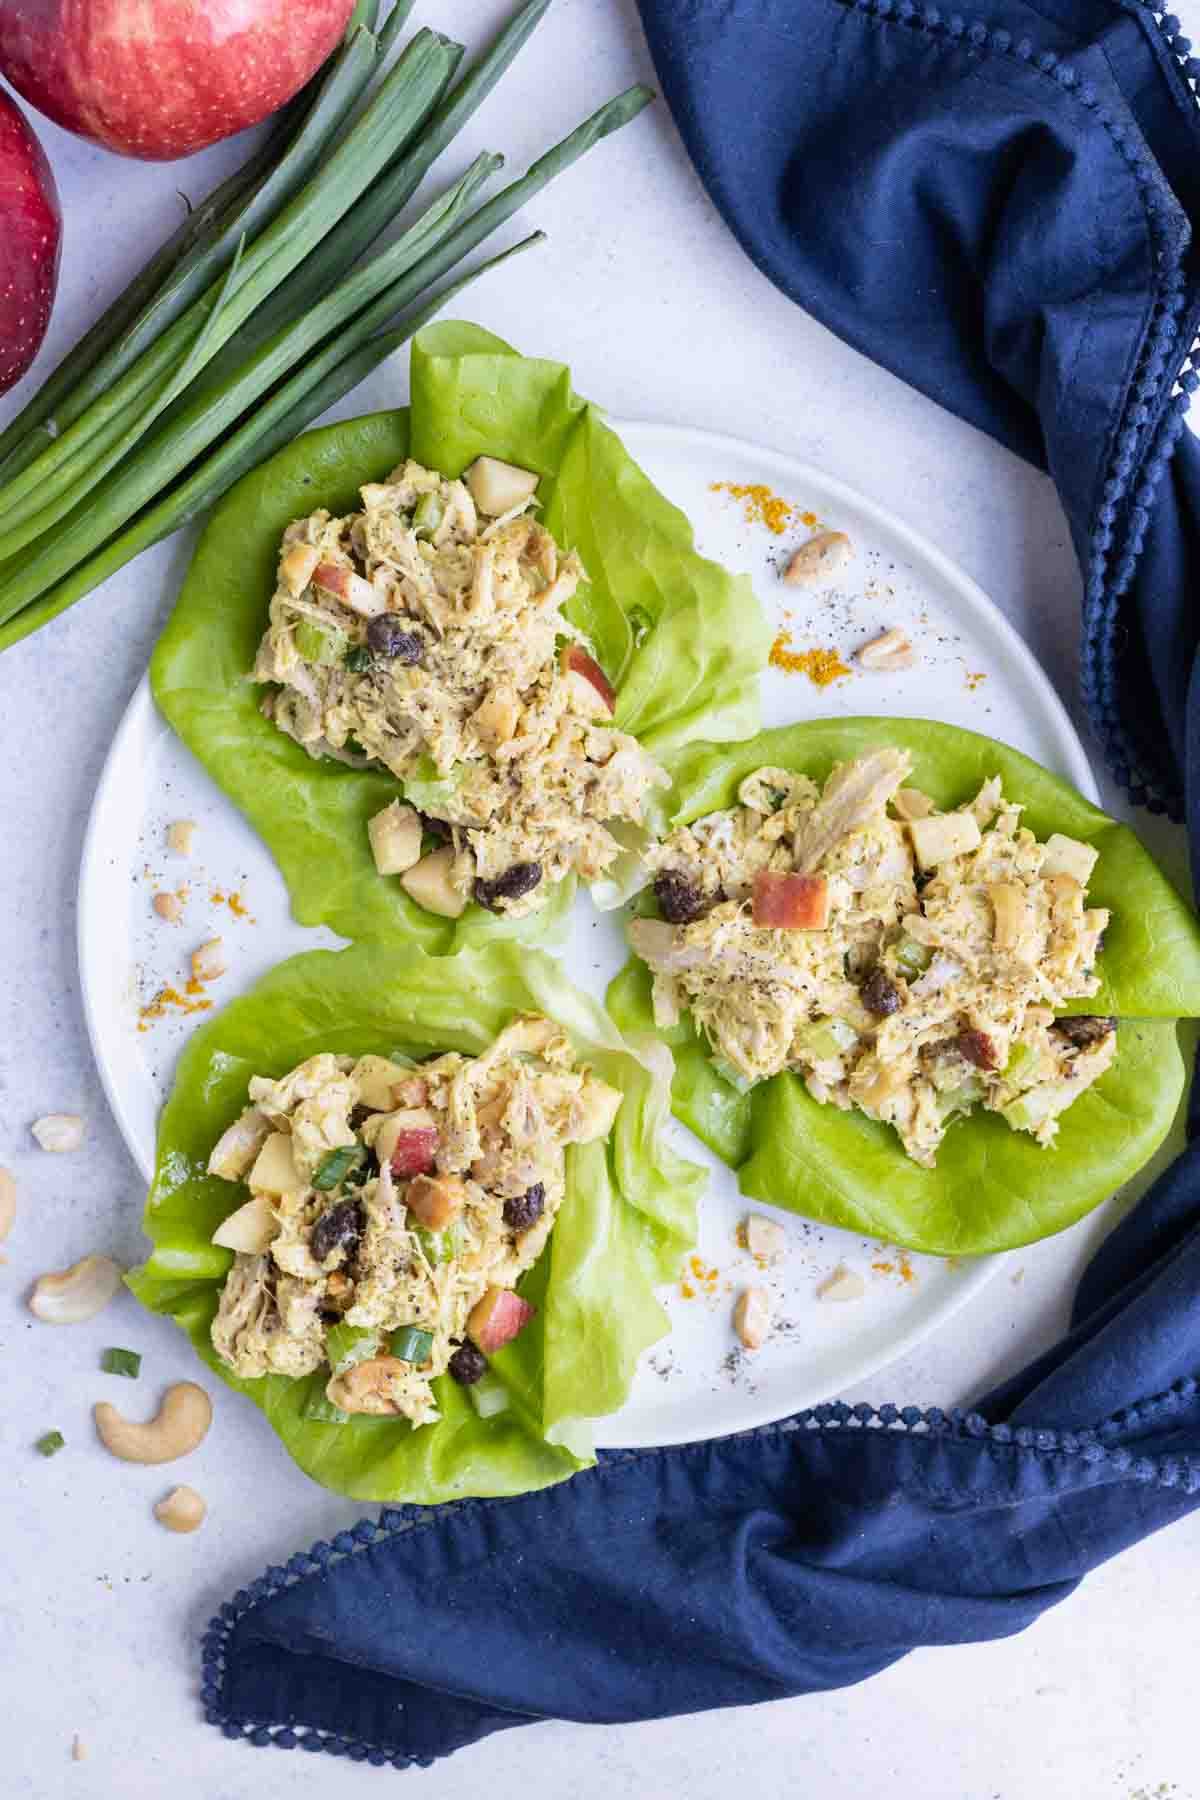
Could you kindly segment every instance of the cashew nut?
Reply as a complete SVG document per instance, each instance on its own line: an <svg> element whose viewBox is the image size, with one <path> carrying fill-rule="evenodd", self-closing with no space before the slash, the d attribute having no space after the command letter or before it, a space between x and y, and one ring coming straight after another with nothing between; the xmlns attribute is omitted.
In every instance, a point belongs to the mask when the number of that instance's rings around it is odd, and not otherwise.
<svg viewBox="0 0 1200 1800"><path fill-rule="evenodd" d="M170 1531L183 1534L195 1531L203 1524L207 1511L206 1503L201 1495L188 1485L174 1487L169 1494L155 1505L153 1510L157 1519Z"/></svg>
<svg viewBox="0 0 1200 1800"><path fill-rule="evenodd" d="M95 1316L110 1302L122 1286L123 1270L107 1256L93 1254L85 1257L64 1271L43 1275L36 1282L28 1302L30 1310L42 1321L54 1324L70 1324L85 1321Z"/></svg>
<svg viewBox="0 0 1200 1800"><path fill-rule="evenodd" d="M816 534L799 547L790 558L783 576L784 583L795 586L810 586L831 581L852 556L852 546L849 537L841 531L823 531Z"/></svg>
<svg viewBox="0 0 1200 1800"><path fill-rule="evenodd" d="M7 1169L0 1168L0 1242L7 1238L15 1219L17 1190L14 1178Z"/></svg>
<svg viewBox="0 0 1200 1800"><path fill-rule="evenodd" d="M216 937L203 945L191 955L191 969L193 978L202 983L217 979L227 973L227 965L225 960L223 938Z"/></svg>
<svg viewBox="0 0 1200 1800"><path fill-rule="evenodd" d="M74 1152L81 1148L85 1133L85 1121L80 1117L73 1115L52 1114L42 1117L35 1121L31 1127L32 1134L43 1150L56 1153Z"/></svg>
<svg viewBox="0 0 1200 1800"><path fill-rule="evenodd" d="M110 1403L97 1403L93 1410L98 1435L108 1450L121 1460L143 1464L157 1464L177 1459L197 1448L207 1434L212 1418L212 1405L207 1393L194 1382L175 1383L168 1389L154 1418L144 1423L126 1420Z"/></svg>
<svg viewBox="0 0 1200 1800"><path fill-rule="evenodd" d="M407 1376L410 1366L392 1356L384 1355L358 1363L332 1379L327 1385L326 1394L330 1402L345 1412L385 1415L396 1415L401 1410L393 1397L392 1385L396 1378Z"/></svg>
<svg viewBox="0 0 1200 1800"><path fill-rule="evenodd" d="M858 1272L839 1264L836 1269L817 1286L816 1293L818 1301L841 1303L855 1301L866 1293L866 1283Z"/></svg>
<svg viewBox="0 0 1200 1800"><path fill-rule="evenodd" d="M910 640L900 627L891 627L861 647L856 656L859 666L866 670L886 672L909 669L917 664L917 654Z"/></svg>
<svg viewBox="0 0 1200 1800"><path fill-rule="evenodd" d="M771 1324L771 1310L770 1299L765 1289L758 1287L751 1287L742 1291L736 1303L733 1316L734 1330L745 1349L752 1352L758 1350L766 1340Z"/></svg>

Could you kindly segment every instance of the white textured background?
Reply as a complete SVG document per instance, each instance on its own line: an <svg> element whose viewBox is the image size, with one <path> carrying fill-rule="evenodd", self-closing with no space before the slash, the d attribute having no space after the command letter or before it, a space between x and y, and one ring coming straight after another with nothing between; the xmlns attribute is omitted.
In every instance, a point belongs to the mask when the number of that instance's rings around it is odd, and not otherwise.
<svg viewBox="0 0 1200 1800"><path fill-rule="evenodd" d="M310 1485L287 1463L256 1414L219 1394L214 1431L182 1476L205 1491L213 1514L201 1535L175 1540L154 1524L148 1506L169 1484L158 1474L116 1464L93 1443L88 1410L97 1397L129 1401L134 1391L95 1372L99 1349L116 1341L144 1351L140 1396L194 1371L189 1351L168 1323L141 1315L128 1295L94 1324L60 1332L34 1325L22 1303L33 1276L98 1247L135 1261L143 1193L99 1094L76 997L73 885L93 784L112 732L164 619L189 547L178 540L150 554L50 629L0 659L0 944L0 1159L20 1180L20 1213L0 1278L1 1717L6 1721L0 1795L269 1800L319 1788L331 1800L399 1783L418 1800L442 1800L470 1784L501 1800L535 1792L599 1800L628 1796L891 1796L898 1800L1042 1800L1197 1800L1194 1700L1200 1528L1194 1519L1126 1554L1018 1640L915 1655L855 1691L619 1730L544 1725L504 1735L428 1773L386 1773L228 1744L199 1719L196 1636L216 1604L266 1565L350 1522L361 1510ZM573 171L520 222L549 230L550 249L511 266L470 295L466 313L526 349L570 361L578 388L619 415L696 424L756 439L820 464L905 517L964 565L1018 625L1073 704L1078 583L1059 506L1047 481L829 336L760 278L714 215L661 104ZM39 372L45 372L179 219L178 188L198 197L243 153L236 144L176 166L134 165L93 149L34 119L59 180L67 223L61 293ZM521 166L615 89L652 75L632 0L563 0L450 157L456 168L486 144ZM873 1383L866 1398L931 1404L966 1399L1059 1333L1075 1272L1112 1218L1097 1217L1031 1258L1019 1288L1002 1277L971 1312ZM81 1110L90 1120L86 1154L54 1160L33 1147L27 1124L45 1110ZM472 43L506 13L499 0L438 0L416 16ZM348 415L406 397L401 361L340 409ZM71 1447L50 1463L31 1454L31 1440L52 1425L63 1429ZM87 1760L70 1761L77 1732Z"/></svg>

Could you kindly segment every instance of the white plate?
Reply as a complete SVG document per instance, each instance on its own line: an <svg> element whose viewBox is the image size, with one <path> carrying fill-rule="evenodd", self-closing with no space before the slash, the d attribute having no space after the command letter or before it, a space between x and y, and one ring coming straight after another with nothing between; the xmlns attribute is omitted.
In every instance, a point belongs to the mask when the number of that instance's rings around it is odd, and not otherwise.
<svg viewBox="0 0 1200 1800"><path fill-rule="evenodd" d="M916 533L819 471L748 443L681 428L632 423L620 429L627 445L659 487L691 517L702 552L751 575L761 602L795 648L836 648L844 659L885 626L902 624L918 646L919 664L903 675L854 674L820 689L801 673L769 669L762 686L767 724L833 715L888 714L936 718L1002 738L1097 797L1087 760L1061 703L1030 652L978 587ZM156 1119L181 1046L201 1015L173 1013L147 1023L138 1010L167 984L182 990L190 951L215 934L226 941L230 971L210 992L221 1005L289 954L339 941L329 932L301 929L289 918L285 888L264 846L158 716L144 680L132 699L102 773L84 846L79 897L79 955L85 1010L100 1073L120 1129L143 1174L152 1169ZM600 1428L601 1441L612 1448L686 1441L753 1427L849 1389L940 1325L986 1283L1002 1258L955 1264L932 1258L898 1256L873 1242L782 1214L792 1246L784 1263L763 1277L734 1241L745 1208L732 1177L676 1126L681 1148L711 1164L713 1185L703 1206L697 1272L667 1296L673 1335L644 1358L629 1403ZM808 531L804 513L850 535L856 555L836 588L812 595L780 585L777 564ZM625 958L615 921L580 902L564 966L569 977L598 995ZM752 1359L738 1351L729 1323L736 1290L753 1278L772 1289L777 1327L768 1345ZM794 528L776 537L713 483L764 484L795 505ZM814 1288L841 1261L865 1276L866 1296L852 1304L819 1304ZM164 925L151 910L153 893L182 885L189 889L182 924ZM182 817L197 821L194 854L187 860L166 853L165 825ZM230 910L229 895L238 894L248 916Z"/></svg>

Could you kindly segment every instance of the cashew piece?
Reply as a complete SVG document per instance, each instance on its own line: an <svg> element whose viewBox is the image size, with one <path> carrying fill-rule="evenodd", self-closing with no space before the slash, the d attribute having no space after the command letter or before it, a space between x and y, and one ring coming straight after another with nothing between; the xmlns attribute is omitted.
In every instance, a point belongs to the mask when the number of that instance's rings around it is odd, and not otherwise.
<svg viewBox="0 0 1200 1800"><path fill-rule="evenodd" d="M154 1506L155 1517L170 1531L182 1534L190 1533L198 1529L204 1522L207 1511L206 1503L201 1495L188 1485L174 1487L169 1494Z"/></svg>
<svg viewBox="0 0 1200 1800"><path fill-rule="evenodd" d="M93 1410L98 1435L108 1450L121 1460L143 1464L157 1464L177 1459L197 1448L207 1434L212 1418L212 1405L207 1393L194 1382L173 1384L166 1392L155 1417L144 1423L128 1421L107 1401L96 1404Z"/></svg>
<svg viewBox="0 0 1200 1800"><path fill-rule="evenodd" d="M15 1179L7 1169L0 1168L0 1242L7 1238L15 1220L17 1192Z"/></svg>
<svg viewBox="0 0 1200 1800"><path fill-rule="evenodd" d="M107 1256L92 1254L63 1271L42 1275L36 1282L28 1300L30 1310L42 1321L54 1324L69 1324L86 1321L97 1315L114 1297L121 1287L124 1271Z"/></svg>

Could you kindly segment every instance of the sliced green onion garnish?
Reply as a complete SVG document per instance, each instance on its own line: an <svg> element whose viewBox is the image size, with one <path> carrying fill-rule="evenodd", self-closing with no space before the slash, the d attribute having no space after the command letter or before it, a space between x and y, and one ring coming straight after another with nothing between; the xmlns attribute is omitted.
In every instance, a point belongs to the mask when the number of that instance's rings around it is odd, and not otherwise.
<svg viewBox="0 0 1200 1800"><path fill-rule="evenodd" d="M325 1344L327 1358L332 1374L337 1375L369 1358L376 1352L379 1342L379 1333L373 1330L340 1323L330 1327L326 1335Z"/></svg>
<svg viewBox="0 0 1200 1800"><path fill-rule="evenodd" d="M404 1326L394 1332L391 1339L391 1354L398 1359L416 1364L422 1364L429 1360L433 1344L433 1334L423 1329L412 1326Z"/></svg>
<svg viewBox="0 0 1200 1800"><path fill-rule="evenodd" d="M359 673L366 672L372 667L374 659L369 647L365 645L355 645L344 655L344 666L352 672Z"/></svg>
<svg viewBox="0 0 1200 1800"><path fill-rule="evenodd" d="M459 1254L461 1243L457 1227L453 1224L436 1233L421 1226L414 1227L414 1232L424 1253L431 1264L438 1265L451 1261Z"/></svg>
<svg viewBox="0 0 1200 1800"><path fill-rule="evenodd" d="M54 1430L46 1433L36 1441L35 1448L39 1454L45 1457L50 1457L58 1453L65 1445L65 1439L60 1431Z"/></svg>
<svg viewBox="0 0 1200 1800"><path fill-rule="evenodd" d="M467 1388L467 1392L479 1416L486 1419L508 1411L511 1405L511 1398L503 1381L493 1371L488 1371L478 1381Z"/></svg>
<svg viewBox="0 0 1200 1800"><path fill-rule="evenodd" d="M101 1368L105 1372L135 1379L140 1375L141 1355L127 1349L116 1347L110 1347L104 1351L101 1360Z"/></svg>
<svg viewBox="0 0 1200 1800"><path fill-rule="evenodd" d="M322 1192L332 1191L341 1183L350 1171L358 1166L365 1158L365 1150L360 1144L338 1148L328 1153L318 1166L312 1180L313 1187Z"/></svg>

